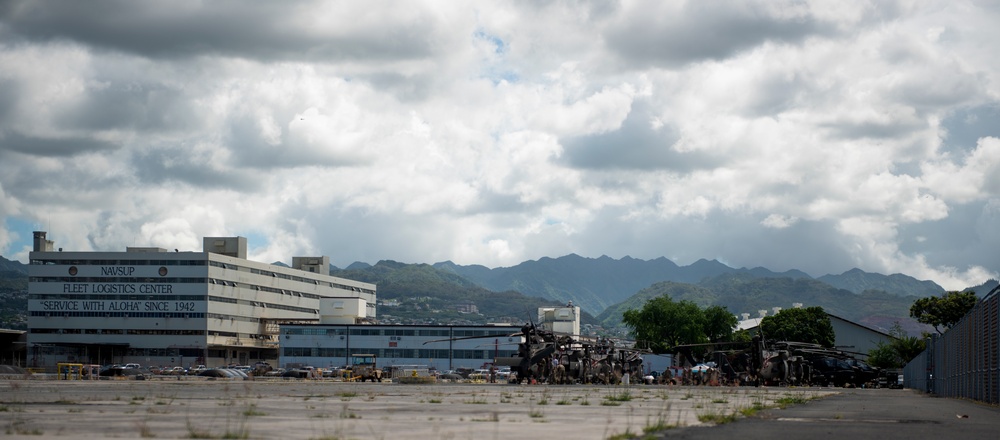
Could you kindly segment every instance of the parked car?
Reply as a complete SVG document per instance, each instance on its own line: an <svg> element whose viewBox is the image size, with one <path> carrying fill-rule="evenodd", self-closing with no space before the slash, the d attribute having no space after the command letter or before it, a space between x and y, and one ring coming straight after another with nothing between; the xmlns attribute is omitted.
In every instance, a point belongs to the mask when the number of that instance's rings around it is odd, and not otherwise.
<svg viewBox="0 0 1000 440"><path fill-rule="evenodd" d="M507 381L510 377L511 373L511 369L508 367L502 367L496 371L496 381Z"/></svg>
<svg viewBox="0 0 1000 440"><path fill-rule="evenodd" d="M183 367L179 366L175 366L165 370L161 370L160 374L171 375L186 375L187 373L185 369Z"/></svg>

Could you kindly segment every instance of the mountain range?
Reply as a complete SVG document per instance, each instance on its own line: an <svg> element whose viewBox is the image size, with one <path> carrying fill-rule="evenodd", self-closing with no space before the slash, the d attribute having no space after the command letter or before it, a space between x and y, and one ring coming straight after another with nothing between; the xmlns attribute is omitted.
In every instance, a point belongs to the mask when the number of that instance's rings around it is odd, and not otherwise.
<svg viewBox="0 0 1000 440"><path fill-rule="evenodd" d="M379 318L385 322L438 323L524 322L536 307L572 302L583 309L583 324L612 328L620 325L621 315L625 310L642 307L646 300L665 293L675 300L690 300L701 306L720 305L735 313L757 317L762 310L772 313L775 307L820 306L832 314L882 330L898 322L912 334L928 329L909 318L909 307L917 298L941 295L945 290L934 282L918 280L905 274L886 275L853 269L838 275L826 275L816 278L797 270L775 272L765 268L733 268L714 260L700 260L688 266L680 266L665 258L644 260L627 257L615 259L609 257L587 258L572 254L561 257L526 261L515 266L493 269L478 265L459 265L449 261L432 264L409 264L386 260L371 264L356 262L343 269L331 266L331 275L373 283L378 286ZM0 258L0 301L17 299L16 303L4 303L4 309L26 308L27 265ZM990 280L979 286L969 287L981 296L997 285L997 280Z"/></svg>
<svg viewBox="0 0 1000 440"><path fill-rule="evenodd" d="M571 254L560 258L545 258L535 261L527 261L512 267L491 269L479 265L465 266L457 265L449 261L434 264L434 267L455 273L477 284L494 291L515 290L530 296L543 297L562 302L572 301L588 312L598 314L613 305L624 301L639 291L659 282L668 281L678 283L695 284L724 275L737 275L748 278L811 280L858 294L868 291L879 291L898 296L922 297L940 295L945 289L931 281L921 281L903 274L884 275L855 269L836 275L825 275L816 279L799 270L776 272L761 267L736 269L714 260L699 260L688 266L680 266L663 257L652 260L644 260L627 257L618 260L605 256L594 259Z"/></svg>

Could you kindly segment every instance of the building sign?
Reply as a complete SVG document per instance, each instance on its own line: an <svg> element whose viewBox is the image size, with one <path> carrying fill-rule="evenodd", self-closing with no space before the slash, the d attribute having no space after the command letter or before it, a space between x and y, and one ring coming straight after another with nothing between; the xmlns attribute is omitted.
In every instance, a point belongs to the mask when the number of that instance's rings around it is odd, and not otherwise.
<svg viewBox="0 0 1000 440"><path fill-rule="evenodd" d="M205 312L205 301L156 301L150 300L146 301L118 300L42 300L34 301L38 307L32 307L31 310L48 311L83 311L106 312L118 311L137 312Z"/></svg>
<svg viewBox="0 0 1000 440"><path fill-rule="evenodd" d="M64 283L62 293L86 293L109 294L173 294L173 284L134 283L97 283L93 284L81 283Z"/></svg>

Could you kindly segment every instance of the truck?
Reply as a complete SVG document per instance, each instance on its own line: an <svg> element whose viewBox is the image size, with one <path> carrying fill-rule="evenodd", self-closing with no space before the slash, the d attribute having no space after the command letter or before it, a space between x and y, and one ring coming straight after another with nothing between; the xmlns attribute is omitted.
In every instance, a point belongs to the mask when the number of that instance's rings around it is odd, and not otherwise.
<svg viewBox="0 0 1000 440"><path fill-rule="evenodd" d="M377 367L377 356L374 354L352 354L350 360L351 376L352 380L365 382L366 380L382 382L382 370Z"/></svg>

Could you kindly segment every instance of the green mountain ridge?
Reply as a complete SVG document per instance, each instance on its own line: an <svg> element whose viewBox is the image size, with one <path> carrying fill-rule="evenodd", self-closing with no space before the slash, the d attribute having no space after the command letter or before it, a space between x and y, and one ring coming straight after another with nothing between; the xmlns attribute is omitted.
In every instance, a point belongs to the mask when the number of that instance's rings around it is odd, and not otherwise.
<svg viewBox="0 0 1000 440"><path fill-rule="evenodd" d="M562 305L571 301L583 309L583 323L614 327L620 324L621 314L631 308L641 308L650 297L665 294L676 300L691 300L700 306L721 305L736 315L748 313L755 318L759 311L801 303L806 307L819 305L832 314L877 328L885 328L896 320L907 321L909 307L916 298L941 294L945 290L931 281L920 281L902 274L886 275L868 273L855 269L839 275L826 275L815 279L802 271L792 270L779 273L761 267L736 269L714 260L699 260L688 266L680 266L663 257L652 260L607 257L587 258L573 254L562 257L527 261L512 267L491 269L480 265L462 266L449 261L432 264L410 264L384 260L373 265L357 262L342 270L331 266L331 275L372 283L378 285L379 317L382 322L431 323L475 323L498 322L522 323L535 318L536 307ZM14 326L26 316L27 265L0 258L0 305L6 315L0 326ZM996 285L995 279L974 288L981 296ZM470 304L478 308L478 313L468 313ZM591 313L595 310L601 311L595 318Z"/></svg>
<svg viewBox="0 0 1000 440"><path fill-rule="evenodd" d="M925 297L942 294L945 290L932 281L921 281L904 274L884 275L853 269L838 275L825 275L815 279L802 271L790 270L778 273L762 267L748 268L732 268L718 261L701 259L687 266L680 266L663 257L652 260L644 260L625 257L617 260L604 256L594 259L571 254L563 257L527 261L511 267L489 269L479 265L463 266L449 262L435 263L434 267L453 272L491 290L516 290L530 296L544 297L561 302L571 300L590 313L600 314L609 307L627 300L637 292L656 283L667 281L690 284L698 284L707 279L736 274L753 278L781 278L816 281L857 294L873 290L899 296Z"/></svg>
<svg viewBox="0 0 1000 440"><path fill-rule="evenodd" d="M372 266L332 271L330 275L377 284L378 298L383 304L378 310L380 321L419 323L478 323L503 322L520 324L534 319L538 307L562 305L551 300L527 296L512 290L497 292L488 290L454 273L425 264L408 264L385 260ZM475 314L456 311L458 305L475 304L479 313ZM585 324L595 324L596 320L589 314L582 314L581 321ZM395 304L389 307L386 303Z"/></svg>

